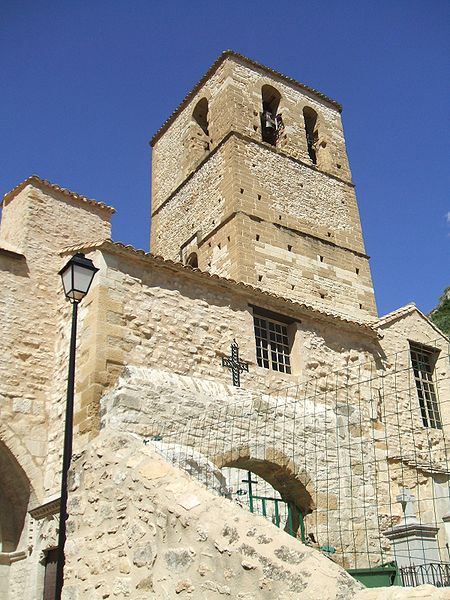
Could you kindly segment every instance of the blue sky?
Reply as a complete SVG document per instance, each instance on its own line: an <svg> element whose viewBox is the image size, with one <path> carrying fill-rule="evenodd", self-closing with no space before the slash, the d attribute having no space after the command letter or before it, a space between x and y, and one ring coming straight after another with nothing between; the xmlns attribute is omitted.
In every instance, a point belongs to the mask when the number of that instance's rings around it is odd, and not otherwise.
<svg viewBox="0 0 450 600"><path fill-rule="evenodd" d="M2 0L0 19L0 71L3 85L0 100L0 189L3 194L32 173L118 208L113 221L113 238L148 250L150 202L150 158L149 139L222 51L231 48L324 92L342 103L347 147L359 203L380 315L414 300L425 313L433 308L444 288L450 284L449 252L450 236L450 108L450 3L446 0L325 0L257 1L61 0Z"/></svg>

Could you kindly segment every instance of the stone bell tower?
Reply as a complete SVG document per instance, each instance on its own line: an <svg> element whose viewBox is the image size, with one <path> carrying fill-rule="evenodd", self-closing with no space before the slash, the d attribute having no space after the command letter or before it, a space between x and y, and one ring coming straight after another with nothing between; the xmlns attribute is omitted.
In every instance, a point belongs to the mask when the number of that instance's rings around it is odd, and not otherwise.
<svg viewBox="0 0 450 600"><path fill-rule="evenodd" d="M227 51L219 58L152 139L153 155L152 231L151 251L171 260L180 261L208 272L253 285L291 300L308 304L352 318L365 319L377 316L368 258L365 252L357 203L346 152L339 104L316 91L234 52Z"/></svg>

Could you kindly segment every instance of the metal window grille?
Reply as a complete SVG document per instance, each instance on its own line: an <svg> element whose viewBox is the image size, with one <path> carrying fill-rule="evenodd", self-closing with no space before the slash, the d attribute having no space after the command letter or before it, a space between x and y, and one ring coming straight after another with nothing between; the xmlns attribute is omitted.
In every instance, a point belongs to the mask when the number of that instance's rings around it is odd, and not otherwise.
<svg viewBox="0 0 450 600"><path fill-rule="evenodd" d="M421 413L423 424L426 427L441 429L442 427L436 391L433 379L433 369L434 358L433 353L421 346L417 345L411 345L411 359Z"/></svg>
<svg viewBox="0 0 450 600"><path fill-rule="evenodd" d="M289 342L287 330L287 326L282 323L254 316L254 321L257 361L259 366L265 368L286 373L291 373Z"/></svg>

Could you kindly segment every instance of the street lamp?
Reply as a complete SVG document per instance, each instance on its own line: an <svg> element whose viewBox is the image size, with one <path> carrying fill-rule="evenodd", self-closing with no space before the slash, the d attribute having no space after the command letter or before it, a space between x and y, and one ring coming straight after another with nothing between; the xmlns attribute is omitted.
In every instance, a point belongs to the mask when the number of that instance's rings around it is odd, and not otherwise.
<svg viewBox="0 0 450 600"><path fill-rule="evenodd" d="M58 543L55 600L60 600L63 584L64 556L64 548L66 537L67 503L67 482L72 452L73 418L75 361L76 347L77 318L78 304L88 292L95 274L99 270L93 264L91 260L86 258L84 254L78 253L72 257L58 273L61 277L65 294L72 304L72 321L70 345L65 424L62 471Z"/></svg>

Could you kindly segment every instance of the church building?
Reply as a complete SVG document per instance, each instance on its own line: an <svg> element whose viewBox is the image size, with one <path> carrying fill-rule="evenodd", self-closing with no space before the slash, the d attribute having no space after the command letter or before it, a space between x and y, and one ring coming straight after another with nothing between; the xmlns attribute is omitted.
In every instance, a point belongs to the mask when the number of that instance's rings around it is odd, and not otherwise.
<svg viewBox="0 0 450 600"><path fill-rule="evenodd" d="M71 304L64 298L59 271L72 255L85 254L99 270L86 297L79 304L72 470L70 478L63 598L73 600L109 598L274 598L358 599L361 589L381 573L385 585L450 585L450 466L447 459L450 430L449 340L413 303L379 317L345 143L340 105L326 95L237 53L225 51L153 137L150 253L111 240L112 207L32 175L3 196L0 240L0 600L46 600L53 598L71 313Z"/></svg>

